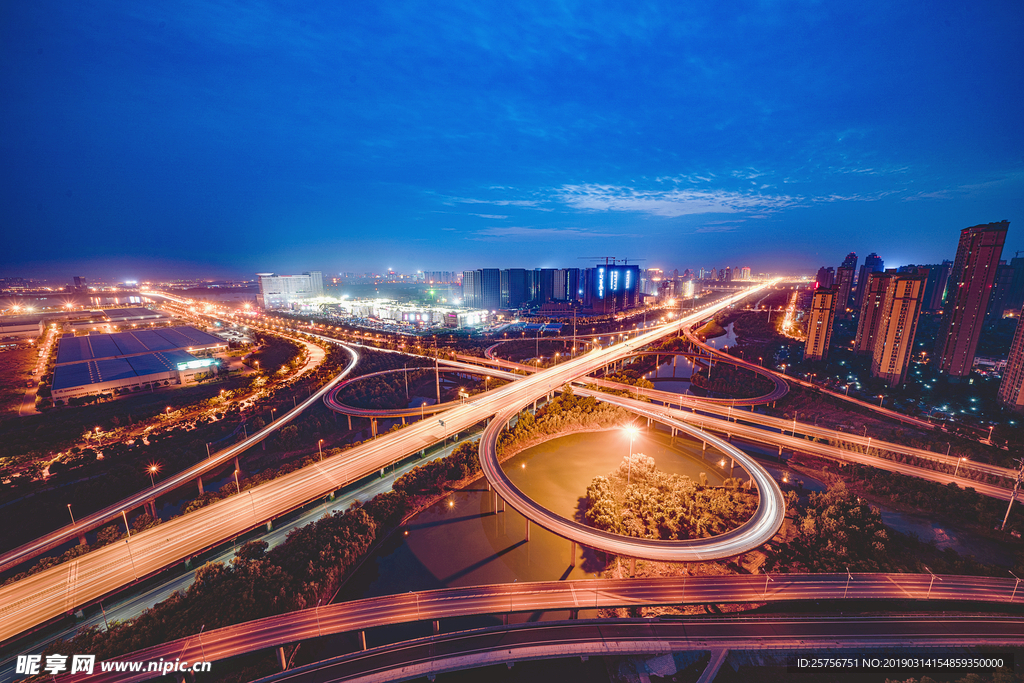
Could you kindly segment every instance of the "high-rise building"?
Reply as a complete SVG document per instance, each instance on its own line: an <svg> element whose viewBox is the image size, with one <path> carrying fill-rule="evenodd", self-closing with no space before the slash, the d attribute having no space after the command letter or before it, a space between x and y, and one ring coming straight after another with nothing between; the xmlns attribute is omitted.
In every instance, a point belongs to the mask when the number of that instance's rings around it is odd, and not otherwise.
<svg viewBox="0 0 1024 683"><path fill-rule="evenodd" d="M500 307L503 309L515 309L521 307L527 300L527 287L526 270L521 268L501 270L501 296Z"/></svg>
<svg viewBox="0 0 1024 683"><path fill-rule="evenodd" d="M1010 266L1014 272L1013 279L1011 283L1007 297L1006 308L1020 311L1024 306L1024 257L1016 256L1010 260Z"/></svg>
<svg viewBox="0 0 1024 683"><path fill-rule="evenodd" d="M928 265L929 272L924 295L923 306L923 310L931 312L943 310L943 303L946 292L948 279L952 265L951 261L945 260L940 264Z"/></svg>
<svg viewBox="0 0 1024 683"><path fill-rule="evenodd" d="M856 292L854 296L854 310L858 312L861 308L869 277L871 273L879 273L884 272L884 261L873 252L865 258L864 262L859 271L856 286Z"/></svg>
<svg viewBox="0 0 1024 683"><path fill-rule="evenodd" d="M822 266L818 271L815 282L817 288L829 288L834 285L835 277L834 268Z"/></svg>
<svg viewBox="0 0 1024 683"><path fill-rule="evenodd" d="M854 348L855 353L862 354L872 354L879 321L882 316L884 299L892 277L892 274L867 271L866 276L867 280L860 286L865 292L860 310Z"/></svg>
<svg viewBox="0 0 1024 683"><path fill-rule="evenodd" d="M809 360L824 360L827 356L831 339L832 330L839 296L836 288L818 288L814 290L807 328L807 336L804 357Z"/></svg>
<svg viewBox="0 0 1024 683"><path fill-rule="evenodd" d="M886 289L877 322L872 357L872 376L883 379L892 387L904 382L914 346L914 340L927 276L916 274L899 274L892 277Z"/></svg>
<svg viewBox="0 0 1024 683"><path fill-rule="evenodd" d="M579 268L567 268L565 269L556 269L554 273L552 292L552 300L557 301L573 301L580 298L579 291Z"/></svg>
<svg viewBox="0 0 1024 683"><path fill-rule="evenodd" d="M299 275L278 275L274 273L257 273L259 288L257 302L260 307L267 309L289 307L293 304L310 299L323 297L324 293L322 271L310 271Z"/></svg>
<svg viewBox="0 0 1024 683"><path fill-rule="evenodd" d="M942 324L937 341L937 353L940 371L955 381L966 376L970 373L1002 250L1009 222L1003 221L965 228L961 232L957 253L950 272Z"/></svg>
<svg viewBox="0 0 1024 683"><path fill-rule="evenodd" d="M470 308L481 308L482 295L480 277L480 271L473 270L471 271L464 271L462 276L463 306Z"/></svg>
<svg viewBox="0 0 1024 683"><path fill-rule="evenodd" d="M997 395L998 402L1012 410L1024 413L1024 323L1019 319Z"/></svg>
<svg viewBox="0 0 1024 683"><path fill-rule="evenodd" d="M87 281L85 277L78 276L74 276L74 285L75 289L81 291L87 288Z"/></svg>
<svg viewBox="0 0 1024 683"><path fill-rule="evenodd" d="M638 305L640 301L639 287L640 283L639 267L635 265L622 265L604 264L585 270L584 307L603 313L613 313L632 308Z"/></svg>
<svg viewBox="0 0 1024 683"><path fill-rule="evenodd" d="M501 301L500 270L496 268L485 268L479 270L480 288L480 308L491 311L498 310L501 306Z"/></svg>
<svg viewBox="0 0 1024 683"><path fill-rule="evenodd" d="M747 266L740 268L740 279L748 282L751 278L751 268Z"/></svg>
<svg viewBox="0 0 1024 683"><path fill-rule="evenodd" d="M1015 269L1001 260L997 267L986 315L988 320L997 320L1002 318L1005 310L1010 307L1009 301L1012 291Z"/></svg>
<svg viewBox="0 0 1024 683"><path fill-rule="evenodd" d="M835 285L838 291L838 296L836 308L836 314L841 317L846 317L848 309L852 306L851 296L853 292L853 285L858 259L856 253L850 252L836 272L836 276Z"/></svg>

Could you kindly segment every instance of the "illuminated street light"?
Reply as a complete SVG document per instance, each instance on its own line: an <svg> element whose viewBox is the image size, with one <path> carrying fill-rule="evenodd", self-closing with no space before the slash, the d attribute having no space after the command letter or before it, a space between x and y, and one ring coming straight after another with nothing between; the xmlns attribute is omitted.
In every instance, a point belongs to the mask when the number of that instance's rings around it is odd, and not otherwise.
<svg viewBox="0 0 1024 683"><path fill-rule="evenodd" d="M154 463L150 465L147 469L151 479L151 484L155 489L155 482L154 477L155 473L159 472L159 466Z"/></svg>
<svg viewBox="0 0 1024 683"><path fill-rule="evenodd" d="M631 478L631 465L633 452L632 450L633 442L639 430L635 425L629 425L624 429L630 438L629 443L629 456L627 462L627 486L629 486Z"/></svg>
<svg viewBox="0 0 1024 683"><path fill-rule="evenodd" d="M322 444L324 440L325 439L319 439L318 443L318 447L320 459L322 462L323 458L322 449Z"/></svg>

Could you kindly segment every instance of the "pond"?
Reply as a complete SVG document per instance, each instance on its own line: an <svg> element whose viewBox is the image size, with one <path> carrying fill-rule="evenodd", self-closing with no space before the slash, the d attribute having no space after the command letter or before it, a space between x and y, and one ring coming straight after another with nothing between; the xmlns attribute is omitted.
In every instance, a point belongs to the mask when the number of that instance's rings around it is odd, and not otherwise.
<svg viewBox="0 0 1024 683"><path fill-rule="evenodd" d="M596 552L577 548L575 567L569 565L570 542L532 524L530 542L525 541L525 518L507 506L505 512L494 513L484 479L467 489L454 493L415 516L372 553L342 589L339 601L418 590L509 582L592 578L605 567L603 556ZM621 429L566 435L533 447L508 460L502 465L514 483L545 507L572 519L579 500L594 477L608 475L630 451L629 439ZM633 453L641 452L655 459L658 468L666 472L681 474L697 480L703 471L712 485L719 485L729 473L721 469L721 454L709 448L703 461L701 442L677 437L674 441L666 433L642 431L633 442Z"/></svg>

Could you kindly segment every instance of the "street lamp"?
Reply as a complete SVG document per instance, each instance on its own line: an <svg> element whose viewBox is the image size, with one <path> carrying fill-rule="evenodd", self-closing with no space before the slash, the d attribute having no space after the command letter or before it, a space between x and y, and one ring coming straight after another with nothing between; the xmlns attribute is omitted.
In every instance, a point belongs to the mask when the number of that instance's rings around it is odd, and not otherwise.
<svg viewBox="0 0 1024 683"><path fill-rule="evenodd" d="M956 478L960 464L965 458L966 457L962 456L957 459L957 461L954 473L954 478Z"/></svg>
<svg viewBox="0 0 1024 683"><path fill-rule="evenodd" d="M627 460L627 487L630 483L631 479L631 465L633 452L632 450L633 442L638 432L639 431L635 425L629 425L624 429L630 438L629 443L629 456Z"/></svg>
<svg viewBox="0 0 1024 683"><path fill-rule="evenodd" d="M318 443L318 447L320 459L321 463L323 459L322 450L322 444L324 440L323 439L319 439Z"/></svg>
<svg viewBox="0 0 1024 683"><path fill-rule="evenodd" d="M67 507L71 516L72 522L74 527L78 527L77 526L71 507L71 503L67 504Z"/></svg>
<svg viewBox="0 0 1024 683"><path fill-rule="evenodd" d="M149 473L151 480L151 485L155 488L154 474L159 471L159 466L154 463L147 468L147 472Z"/></svg>

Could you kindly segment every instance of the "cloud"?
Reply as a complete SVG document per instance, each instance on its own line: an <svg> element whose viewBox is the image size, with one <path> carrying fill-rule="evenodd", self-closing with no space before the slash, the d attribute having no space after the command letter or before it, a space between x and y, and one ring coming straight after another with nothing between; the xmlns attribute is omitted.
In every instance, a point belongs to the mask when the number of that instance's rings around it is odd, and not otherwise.
<svg viewBox="0 0 1024 683"><path fill-rule="evenodd" d="M639 190L627 187L592 184L566 185L556 191L556 197L573 208L591 211L627 211L667 217L714 213L737 213L751 211L773 211L803 203L800 197L716 190L676 189L666 191L658 190Z"/></svg>
<svg viewBox="0 0 1024 683"><path fill-rule="evenodd" d="M492 241L507 239L545 240L565 240L616 237L626 237L631 235L620 233L609 233L594 231L576 227L554 228L538 228L522 226L509 226L507 227L489 227L475 232L476 237L471 239Z"/></svg>
<svg viewBox="0 0 1024 683"><path fill-rule="evenodd" d="M487 204L499 206L535 207L540 202L533 200L487 200L468 198L458 198L449 198L452 203L478 204Z"/></svg>
<svg viewBox="0 0 1024 683"><path fill-rule="evenodd" d="M497 220L506 219L510 217L507 215L502 215L480 214L475 213L470 215L486 219L493 219Z"/></svg>

